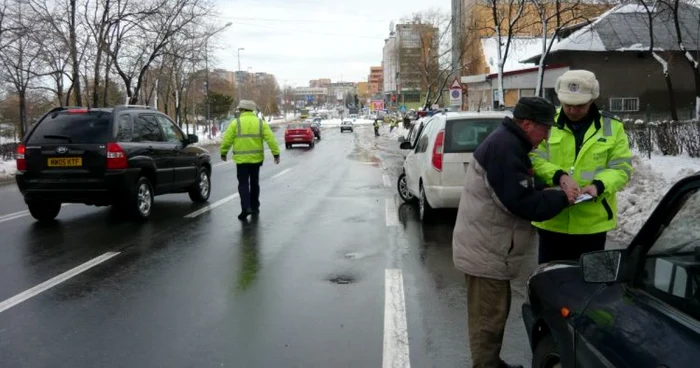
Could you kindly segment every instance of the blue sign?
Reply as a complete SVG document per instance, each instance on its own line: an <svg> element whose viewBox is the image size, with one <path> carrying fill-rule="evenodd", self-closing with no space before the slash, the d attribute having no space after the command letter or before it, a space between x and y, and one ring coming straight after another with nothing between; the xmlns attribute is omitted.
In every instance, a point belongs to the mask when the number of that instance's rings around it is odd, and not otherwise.
<svg viewBox="0 0 700 368"><path fill-rule="evenodd" d="M307 101L314 101L314 96L312 95L307 95Z"/></svg>
<svg viewBox="0 0 700 368"><path fill-rule="evenodd" d="M406 106L405 105L401 105L399 108L400 111L402 112L406 112L407 110Z"/></svg>
<svg viewBox="0 0 700 368"><path fill-rule="evenodd" d="M452 90L451 93L452 98L457 99L459 99L461 96L461 91L459 90Z"/></svg>

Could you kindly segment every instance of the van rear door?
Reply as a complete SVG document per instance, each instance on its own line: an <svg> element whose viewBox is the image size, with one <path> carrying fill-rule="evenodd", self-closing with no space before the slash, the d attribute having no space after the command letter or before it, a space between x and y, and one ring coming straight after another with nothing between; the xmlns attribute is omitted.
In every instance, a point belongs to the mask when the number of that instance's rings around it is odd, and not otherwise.
<svg viewBox="0 0 700 368"><path fill-rule="evenodd" d="M464 185L464 179L466 172L467 166L472 159L472 155L481 142L499 126L503 119L499 118L477 118L470 117L468 118L456 118L447 120L445 130L443 165L443 169L441 177L441 185L446 186L459 186Z"/></svg>

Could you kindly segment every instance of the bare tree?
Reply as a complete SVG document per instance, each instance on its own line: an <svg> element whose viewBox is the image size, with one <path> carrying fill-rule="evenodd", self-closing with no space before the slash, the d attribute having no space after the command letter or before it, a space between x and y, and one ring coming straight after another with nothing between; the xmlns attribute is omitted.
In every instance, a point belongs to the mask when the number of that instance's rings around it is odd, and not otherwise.
<svg viewBox="0 0 700 368"><path fill-rule="evenodd" d="M27 126L27 105L26 98L32 82L36 79L37 75L36 71L41 67L41 44L36 42L36 38L33 36L31 25L35 23L30 20L27 14L30 10L26 8L24 2L18 0L10 1L9 9L13 9L11 16L3 19L11 23L11 31L6 30L3 34L3 40L9 40L1 46L0 61L3 79L11 84L18 97L19 117L19 126L20 136L24 136Z"/></svg>
<svg viewBox="0 0 700 368"><path fill-rule="evenodd" d="M507 60L513 37L517 33L520 28L525 26L520 21L523 17L525 13L527 0L509 0L505 1L497 0L487 0L491 10L492 23L484 28L491 31L495 35L498 47L497 48L498 102L500 107L505 106L504 98L503 75L505 62Z"/></svg>
<svg viewBox="0 0 700 368"><path fill-rule="evenodd" d="M644 8L648 24L649 40L649 46L648 51L651 56L660 64L668 92L669 104L671 115L673 121L678 121L677 105L668 63L659 53L664 51L655 47L654 30L654 21L656 17L664 15L663 13L659 13L657 7L658 0L637 0L640 6ZM666 18L668 18L668 12L666 12Z"/></svg>
<svg viewBox="0 0 700 368"><path fill-rule="evenodd" d="M659 3L663 4L670 10L675 31L676 39L679 49L683 54L692 72L694 79L696 97L695 98L695 110L694 119L700 119L700 64L696 58L686 47L684 33L681 28L685 29L684 20L690 17L694 23L700 22L698 18L698 8L694 5L690 5L688 0L658 0ZM686 12L687 9L693 9L693 12Z"/></svg>
<svg viewBox="0 0 700 368"><path fill-rule="evenodd" d="M541 28L541 40L542 50L539 58L537 80L535 95L543 97L544 95L543 80L546 67L546 58L559 35L563 29L573 24L584 22L589 22L588 14L585 13L585 6L591 5L584 0L565 1L559 0L528 0L532 3L537 15Z"/></svg>
<svg viewBox="0 0 700 368"><path fill-rule="evenodd" d="M211 13L211 6L207 0L158 0L145 4L128 3L128 0L116 0L121 5L117 11L117 20L111 31L111 37L108 47L108 51L114 62L114 67L124 83L127 95L131 104L137 103L140 90L144 85L146 74L154 61L163 56L166 46L174 36L183 30L187 25L198 22Z"/></svg>

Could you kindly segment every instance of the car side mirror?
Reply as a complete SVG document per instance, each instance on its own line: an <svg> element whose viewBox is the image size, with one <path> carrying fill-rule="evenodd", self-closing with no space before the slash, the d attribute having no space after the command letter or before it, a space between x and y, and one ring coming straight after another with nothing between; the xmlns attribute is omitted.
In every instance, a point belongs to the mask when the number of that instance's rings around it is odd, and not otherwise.
<svg viewBox="0 0 700 368"><path fill-rule="evenodd" d="M188 134L187 138L187 142L190 144L197 143L199 141L198 136L199 135L192 134Z"/></svg>
<svg viewBox="0 0 700 368"><path fill-rule="evenodd" d="M583 254L580 259L580 265L585 283L610 283L618 281L620 279L622 259L622 250L606 250L587 253Z"/></svg>
<svg viewBox="0 0 700 368"><path fill-rule="evenodd" d="M399 136L398 138L398 142L400 142L401 143L406 141L405 137L403 136Z"/></svg>
<svg viewBox="0 0 700 368"><path fill-rule="evenodd" d="M408 150L412 149L411 143L406 141L405 141L400 144L400 149Z"/></svg>

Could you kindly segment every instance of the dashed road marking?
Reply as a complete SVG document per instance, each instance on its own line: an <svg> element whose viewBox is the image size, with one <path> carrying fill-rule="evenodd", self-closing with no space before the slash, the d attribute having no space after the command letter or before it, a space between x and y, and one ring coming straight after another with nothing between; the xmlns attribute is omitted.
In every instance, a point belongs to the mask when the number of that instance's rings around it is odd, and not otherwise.
<svg viewBox="0 0 700 368"><path fill-rule="evenodd" d="M395 226L399 226L398 211L396 205L393 198L386 198L385 201L385 208L386 226L388 227Z"/></svg>
<svg viewBox="0 0 700 368"><path fill-rule="evenodd" d="M403 278L401 269L385 269L385 299L383 349L383 361L382 368L410 368L410 359L405 297L404 293Z"/></svg>
<svg viewBox="0 0 700 368"><path fill-rule="evenodd" d="M84 272L91 268L100 264L120 254L120 252L107 252L102 255L80 265L59 275L8 299L0 303L0 313L5 311L39 294Z"/></svg>
<svg viewBox="0 0 700 368"><path fill-rule="evenodd" d="M24 217L30 215L29 211L27 210L23 210L25 211L21 211L4 215L0 216L0 223L6 222L12 220ZM61 205L63 206L61 207L65 207L73 204L69 203L65 203Z"/></svg>
<svg viewBox="0 0 700 368"><path fill-rule="evenodd" d="M383 182L385 187L389 187L391 186L391 182L390 177L386 174L382 174Z"/></svg>
<svg viewBox="0 0 700 368"><path fill-rule="evenodd" d="M226 197L202 208L198 210L184 216L186 218L194 218L213 209L222 205L230 201L239 196L239 193L235 193Z"/></svg>
<svg viewBox="0 0 700 368"><path fill-rule="evenodd" d="M274 179L283 175L291 171L291 168L287 168L276 174L271 177L270 179Z"/></svg>

